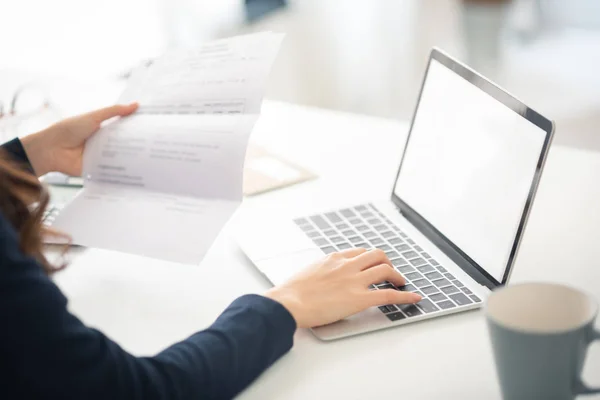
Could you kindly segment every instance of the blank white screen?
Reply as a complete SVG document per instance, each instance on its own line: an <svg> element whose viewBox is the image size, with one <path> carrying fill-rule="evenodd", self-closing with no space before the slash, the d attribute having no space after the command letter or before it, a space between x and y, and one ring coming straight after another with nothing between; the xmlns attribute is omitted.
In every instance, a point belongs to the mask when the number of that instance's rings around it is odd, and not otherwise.
<svg viewBox="0 0 600 400"><path fill-rule="evenodd" d="M432 58L394 193L412 208L496 279L500 282L504 274L543 146L546 132L461 77Z"/></svg>

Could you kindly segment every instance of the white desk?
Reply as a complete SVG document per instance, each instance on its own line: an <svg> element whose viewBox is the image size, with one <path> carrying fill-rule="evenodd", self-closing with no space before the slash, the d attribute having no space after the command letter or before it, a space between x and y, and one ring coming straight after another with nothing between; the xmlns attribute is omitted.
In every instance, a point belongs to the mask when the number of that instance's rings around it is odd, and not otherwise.
<svg viewBox="0 0 600 400"><path fill-rule="evenodd" d="M241 395L240 399L365 399L379 397L389 399L497 399L499 394L485 322L480 312L471 312L327 343L321 342L304 329L297 332L293 350L278 362ZM89 324L99 328L128 350L141 355L151 354L207 326L237 296L250 292L261 292L269 287L267 281L257 272L225 231L200 266L186 266L99 250L79 250L67 270L57 276L57 282L69 297L71 309ZM389 196L407 130L407 124L265 101L262 118L256 127L253 139L309 167L321 175L321 179L246 200L238 214L274 209L297 211L302 208L356 195L357 200ZM600 247L597 243L600 221L600 154L554 146L545 171L513 276L513 282L528 280L546 280L561 281L587 290L600 300ZM591 383L600 384L600 345L593 348L584 374Z"/></svg>

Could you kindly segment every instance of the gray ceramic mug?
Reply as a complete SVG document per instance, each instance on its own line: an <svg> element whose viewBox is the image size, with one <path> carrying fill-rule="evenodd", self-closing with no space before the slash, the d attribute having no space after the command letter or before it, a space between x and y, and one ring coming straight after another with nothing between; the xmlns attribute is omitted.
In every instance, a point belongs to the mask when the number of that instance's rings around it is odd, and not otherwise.
<svg viewBox="0 0 600 400"><path fill-rule="evenodd" d="M503 398L513 400L533 400L572 399L581 394L600 393L600 389L589 388L580 379L589 343L600 338L600 333L593 328L598 309L597 303L584 293L563 285L543 283L527 283L508 286L496 291L488 298L485 309L499 379Z"/></svg>

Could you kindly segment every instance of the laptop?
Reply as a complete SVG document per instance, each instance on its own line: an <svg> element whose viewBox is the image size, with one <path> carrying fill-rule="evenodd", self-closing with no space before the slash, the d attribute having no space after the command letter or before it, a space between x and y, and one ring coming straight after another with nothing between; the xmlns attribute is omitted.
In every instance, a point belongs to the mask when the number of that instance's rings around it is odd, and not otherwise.
<svg viewBox="0 0 600 400"><path fill-rule="evenodd" d="M490 291L508 283L553 136L554 124L482 76L437 49L433 49L431 53L404 149L392 191L389 199L318 211L282 221L264 216L259 236L250 225L239 230L238 241L254 265L275 285L284 282L301 268L330 253L355 247L378 248L386 252L393 265L406 279L406 286L395 289L418 292L424 299L415 305L384 305L372 308L338 322L312 329L315 335L325 341L481 308ZM395 288L388 282L380 282L369 289Z"/></svg>

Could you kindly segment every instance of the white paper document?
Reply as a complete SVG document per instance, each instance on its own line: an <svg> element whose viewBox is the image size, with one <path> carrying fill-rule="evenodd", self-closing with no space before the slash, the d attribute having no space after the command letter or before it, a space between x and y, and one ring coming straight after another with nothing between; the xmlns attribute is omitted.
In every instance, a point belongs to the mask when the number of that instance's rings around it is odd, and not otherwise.
<svg viewBox="0 0 600 400"><path fill-rule="evenodd" d="M174 52L161 57L146 68L135 72L129 85L121 96L120 103L138 101L141 107L134 115L117 120L103 127L86 145L83 164L84 187L75 199L64 207L51 226L72 236L74 244L115 250L182 263L199 263L224 225L242 200L243 167L249 135L260 111L260 106L268 75L282 40L282 35L262 33L221 40L207 44L199 49Z"/></svg>

